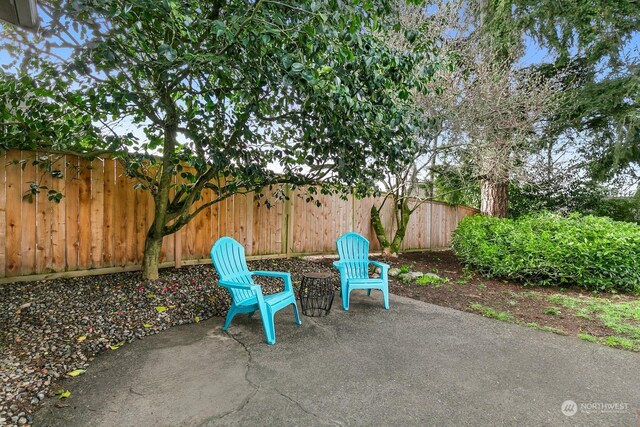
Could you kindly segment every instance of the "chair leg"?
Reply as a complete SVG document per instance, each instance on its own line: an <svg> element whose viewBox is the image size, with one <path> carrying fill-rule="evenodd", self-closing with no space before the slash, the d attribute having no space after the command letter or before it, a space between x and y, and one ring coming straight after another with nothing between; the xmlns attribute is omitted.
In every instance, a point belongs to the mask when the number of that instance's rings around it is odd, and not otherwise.
<svg viewBox="0 0 640 427"><path fill-rule="evenodd" d="M346 311L350 310L349 309L349 305L350 291L352 290L348 289L346 290L346 294L343 298L343 309Z"/></svg>
<svg viewBox="0 0 640 427"><path fill-rule="evenodd" d="M382 289L384 304L384 308L388 310L389 310L389 300L388 287L387 289L386 287Z"/></svg>
<svg viewBox="0 0 640 427"><path fill-rule="evenodd" d="M300 319L298 308L296 303L294 301L292 304L293 307L294 317L296 324L301 325L302 323Z"/></svg>
<svg viewBox="0 0 640 427"><path fill-rule="evenodd" d="M342 307L345 311L349 309L349 304L346 303L348 297L347 293L347 289L348 285L346 284L341 284L340 287L340 295L342 298Z"/></svg>
<svg viewBox="0 0 640 427"><path fill-rule="evenodd" d="M274 315L269 308L264 312L261 311L261 316L265 333L265 336L267 344L271 345L275 344L275 336Z"/></svg>
<svg viewBox="0 0 640 427"><path fill-rule="evenodd" d="M224 331L228 331L227 330L232 320L237 313L236 314L236 310L234 306L231 306L228 311L223 328Z"/></svg>
<svg viewBox="0 0 640 427"><path fill-rule="evenodd" d="M370 298L371 292L372 289L368 289L367 292L367 296L369 296Z"/></svg>

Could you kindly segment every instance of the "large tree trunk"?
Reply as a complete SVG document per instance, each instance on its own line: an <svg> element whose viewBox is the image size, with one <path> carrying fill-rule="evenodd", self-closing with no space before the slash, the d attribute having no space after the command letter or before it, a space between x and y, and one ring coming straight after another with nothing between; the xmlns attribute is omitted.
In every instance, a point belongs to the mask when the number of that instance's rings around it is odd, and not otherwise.
<svg viewBox="0 0 640 427"><path fill-rule="evenodd" d="M397 254L400 252L401 246L405 236L407 228L408 223L412 212L409 207L407 199L403 199L401 203L396 203L396 207L400 212L397 216L398 220L397 229L392 240L390 249L392 254Z"/></svg>
<svg viewBox="0 0 640 427"><path fill-rule="evenodd" d="M372 205L370 213L371 215L371 222L378 241L380 245L382 254L385 255L390 253L390 243L386 236L386 231L382 222L380 215L379 209L374 205Z"/></svg>
<svg viewBox="0 0 640 427"><path fill-rule="evenodd" d="M177 133L178 127L177 108L168 91L164 91L163 102L167 112L165 119L164 130L164 143L163 150L162 169L157 189L154 193L154 219L145 239L145 249L142 268L143 278L150 280L157 280L159 276L158 268L162 244L163 239L167 222L167 212L169 204L169 194L171 187L173 175L173 169L172 156L175 151L177 143Z"/></svg>
<svg viewBox="0 0 640 427"><path fill-rule="evenodd" d="M485 179L486 180L482 180L481 191L481 212L487 215L504 218L507 217L508 211L508 182L497 182Z"/></svg>
<svg viewBox="0 0 640 427"><path fill-rule="evenodd" d="M161 235L159 238L153 234L151 229L146 238L142 268L143 278L151 280L157 280L159 277L159 273L158 268L162 245L163 238Z"/></svg>
<svg viewBox="0 0 640 427"><path fill-rule="evenodd" d="M162 243L164 235L164 229L166 222L169 193L171 182L170 172L168 180L164 178L164 170L160 182L160 187L154 197L154 219L147 233L142 267L143 277L149 280L157 280L159 277L158 267L160 258Z"/></svg>
<svg viewBox="0 0 640 427"><path fill-rule="evenodd" d="M386 231L382 222L379 209L374 205L371 209L371 221L378 241L382 249L382 255L397 255L400 251L401 245L405 236L408 223L412 212L409 208L408 201L405 199L399 203L394 201L394 208L400 212L396 212L396 217L398 221L396 232L394 234L392 241L389 241L386 236Z"/></svg>

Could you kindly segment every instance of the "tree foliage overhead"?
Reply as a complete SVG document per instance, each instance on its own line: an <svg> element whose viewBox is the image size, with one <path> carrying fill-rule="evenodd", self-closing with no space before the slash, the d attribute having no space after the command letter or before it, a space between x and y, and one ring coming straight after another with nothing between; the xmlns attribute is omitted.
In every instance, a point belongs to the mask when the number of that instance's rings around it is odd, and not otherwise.
<svg viewBox="0 0 640 427"><path fill-rule="evenodd" d="M556 137L568 132L576 132L589 140L584 150L591 159L591 172L596 178L605 179L620 172L634 175L634 168L627 167L640 165L640 68L638 47L633 50L633 40L640 36L640 8L635 0L608 1L604 0L591 1L514 0L508 3L516 26L553 55L553 62L539 65L539 69L548 75L560 76L565 83L565 97L564 108L559 109L551 119L554 125L549 127L550 135Z"/></svg>
<svg viewBox="0 0 640 427"><path fill-rule="evenodd" d="M354 3L336 0L257 1L117 0L59 0L42 5L46 18L36 36L3 26L3 47L12 52L17 61L2 85L20 85L22 89L4 94L0 115L7 127L3 146L93 155L111 152L125 164L128 173L138 179L141 187L152 192L155 204L155 219L146 242L156 241L180 228L199 212L191 208L204 190L214 192L212 204L239 191L249 191L276 183L320 183L328 190L351 184L364 191L387 170L400 168L413 141L407 136L418 124L408 94L412 88L420 88L427 72L414 72L422 54L397 51L384 44L384 17L389 5L385 0L368 0Z"/></svg>

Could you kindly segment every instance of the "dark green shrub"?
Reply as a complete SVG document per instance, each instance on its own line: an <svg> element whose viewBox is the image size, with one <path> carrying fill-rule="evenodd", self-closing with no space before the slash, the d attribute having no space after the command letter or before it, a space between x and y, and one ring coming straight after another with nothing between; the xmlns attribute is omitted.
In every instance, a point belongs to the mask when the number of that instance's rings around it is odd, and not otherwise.
<svg viewBox="0 0 640 427"><path fill-rule="evenodd" d="M521 280L527 283L561 285L578 285L588 290L609 291L629 291L640 292L640 226L630 223L614 221L608 218L573 214L566 217L544 212L521 217L517 219L501 219L479 215L465 218L454 232L452 244L454 250L463 263L468 264L486 275Z"/></svg>

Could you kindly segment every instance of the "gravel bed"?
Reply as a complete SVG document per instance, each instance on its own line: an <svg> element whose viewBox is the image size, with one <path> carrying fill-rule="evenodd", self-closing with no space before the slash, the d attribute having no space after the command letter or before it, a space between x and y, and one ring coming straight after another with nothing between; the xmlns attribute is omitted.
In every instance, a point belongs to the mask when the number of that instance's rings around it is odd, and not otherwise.
<svg viewBox="0 0 640 427"><path fill-rule="evenodd" d="M159 281L145 281L138 272L0 285L0 426L31 424L31 414L43 399L55 396L61 380L74 370L87 369L96 354L103 351L112 351L129 342L155 334L172 326L196 322L215 316L224 316L230 304L230 296L226 290L216 285L218 279L212 265L199 265L161 271ZM249 262L249 268L255 270L290 271L295 284L299 283L302 273L312 271L333 271L327 264L293 258L255 261ZM282 289L282 282L276 279L258 278L265 294L276 292ZM334 285L339 287L338 277L334 270Z"/></svg>

